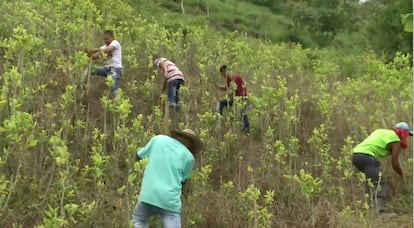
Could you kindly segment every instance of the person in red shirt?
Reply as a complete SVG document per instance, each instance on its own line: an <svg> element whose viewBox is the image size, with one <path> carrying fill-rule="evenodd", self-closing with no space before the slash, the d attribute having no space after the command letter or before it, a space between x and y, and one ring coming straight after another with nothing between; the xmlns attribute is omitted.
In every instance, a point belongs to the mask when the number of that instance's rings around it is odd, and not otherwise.
<svg viewBox="0 0 414 228"><path fill-rule="evenodd" d="M247 100L247 90L243 81L240 75L236 74L230 74L226 65L222 65L219 70L221 74L226 81L226 83L224 86L220 86L216 85L217 88L224 91L229 91L228 96L230 98L221 100L217 104L217 111L222 115L224 107L228 107L233 105L234 100L234 96L242 98L240 99L243 103L241 110L240 108L240 113L242 117L242 130L245 135L249 134L249 124L248 117L246 112ZM233 91L230 89L231 81L236 85L236 89Z"/></svg>

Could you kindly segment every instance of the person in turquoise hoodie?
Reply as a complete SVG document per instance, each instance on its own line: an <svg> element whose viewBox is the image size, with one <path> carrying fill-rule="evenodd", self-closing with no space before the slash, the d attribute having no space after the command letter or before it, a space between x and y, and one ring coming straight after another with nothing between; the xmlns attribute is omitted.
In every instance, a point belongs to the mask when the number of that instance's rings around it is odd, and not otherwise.
<svg viewBox="0 0 414 228"><path fill-rule="evenodd" d="M164 228L177 228L181 227L181 195L182 187L191 176L192 171L194 164L194 155L198 154L202 147L202 142L191 129L185 129L181 131L171 130L171 136L163 135L157 135L151 138L149 142L142 148L137 151L137 159L149 159L145 168L138 200L132 216L133 228L144 228L148 227L148 222L151 216L160 215Z"/></svg>
<svg viewBox="0 0 414 228"><path fill-rule="evenodd" d="M379 175L381 171L379 159L391 156L391 160L392 166L396 173L403 178L404 178L398 159L402 150L407 148L407 137L413 135L413 132L405 121L396 124L393 129L378 129L374 131L362 142L356 146L353 150L352 163L359 171L364 173L367 179L369 179L373 185L373 189L369 187L368 183L365 184L365 193L369 194L371 199L375 202L374 206L377 214L383 213L386 200L385 192L383 191L385 184L383 177L380 179Z"/></svg>

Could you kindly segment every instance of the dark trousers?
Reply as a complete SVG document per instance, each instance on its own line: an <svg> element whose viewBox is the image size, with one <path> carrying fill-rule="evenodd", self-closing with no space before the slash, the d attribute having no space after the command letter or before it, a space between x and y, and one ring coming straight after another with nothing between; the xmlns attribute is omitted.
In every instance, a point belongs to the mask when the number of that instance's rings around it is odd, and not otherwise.
<svg viewBox="0 0 414 228"><path fill-rule="evenodd" d="M359 171L364 173L367 179L370 179L374 187L372 188L369 187L368 183L365 184L365 193L369 194L371 198L376 200L376 206L381 208L384 206L386 198L384 189L385 183L382 176L380 181L379 178L379 173L381 172L380 163L377 159L372 156L366 154L362 154L354 153L352 157L352 163ZM378 185L380 186L378 189Z"/></svg>
<svg viewBox="0 0 414 228"><path fill-rule="evenodd" d="M248 133L249 133L249 123L247 113L247 98L243 98L240 100L244 103L243 104L239 111L242 118L242 128L243 132ZM233 98L229 99L220 100L217 105L217 110L222 116L223 110L224 108L233 106Z"/></svg>
<svg viewBox="0 0 414 228"><path fill-rule="evenodd" d="M178 127L177 124L180 119L180 114L179 116L180 108L179 104L180 100L179 93L180 87L184 85L184 80L180 79L177 79L167 82L167 100L169 104L170 115L171 123L171 127L175 129L176 128Z"/></svg>

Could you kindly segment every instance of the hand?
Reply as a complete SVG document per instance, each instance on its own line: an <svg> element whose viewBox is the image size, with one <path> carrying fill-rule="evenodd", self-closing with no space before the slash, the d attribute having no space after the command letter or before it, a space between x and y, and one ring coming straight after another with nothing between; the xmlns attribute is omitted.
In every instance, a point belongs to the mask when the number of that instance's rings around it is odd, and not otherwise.
<svg viewBox="0 0 414 228"><path fill-rule="evenodd" d="M93 50L87 49L84 50L84 51L87 55L89 57L93 56L94 54L95 53L91 51Z"/></svg>
<svg viewBox="0 0 414 228"><path fill-rule="evenodd" d="M101 57L99 53L90 53L92 52L88 53L88 57L89 57L93 60L99 59Z"/></svg>

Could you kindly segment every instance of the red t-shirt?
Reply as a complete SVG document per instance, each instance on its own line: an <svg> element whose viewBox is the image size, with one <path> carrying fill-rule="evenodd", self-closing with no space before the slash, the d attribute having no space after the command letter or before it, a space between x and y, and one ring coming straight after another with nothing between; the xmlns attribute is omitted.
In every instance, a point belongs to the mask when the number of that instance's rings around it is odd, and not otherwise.
<svg viewBox="0 0 414 228"><path fill-rule="evenodd" d="M242 79L240 75L236 74L234 74L231 79L227 79L227 86L230 87L230 82L232 81L236 84L237 88L235 92L235 95L238 96L247 96L247 90Z"/></svg>

